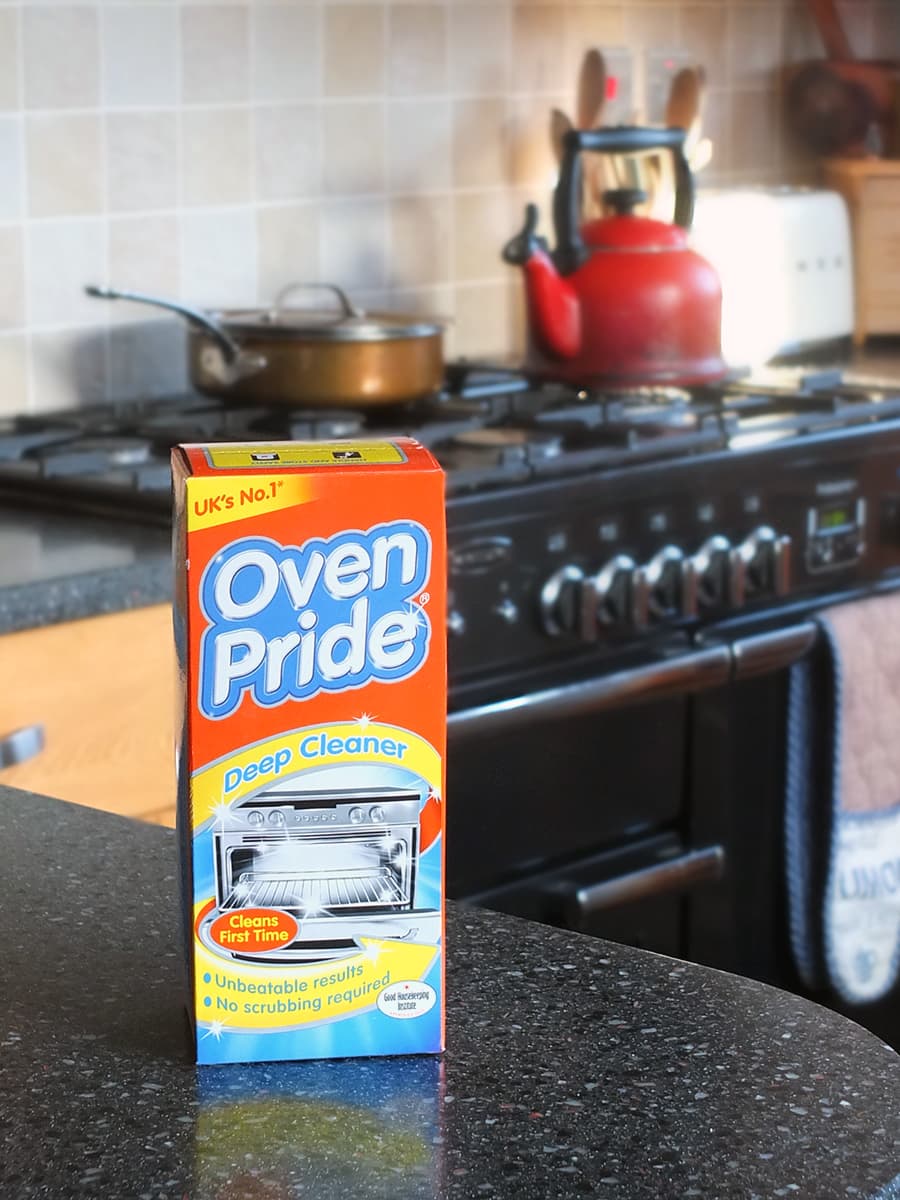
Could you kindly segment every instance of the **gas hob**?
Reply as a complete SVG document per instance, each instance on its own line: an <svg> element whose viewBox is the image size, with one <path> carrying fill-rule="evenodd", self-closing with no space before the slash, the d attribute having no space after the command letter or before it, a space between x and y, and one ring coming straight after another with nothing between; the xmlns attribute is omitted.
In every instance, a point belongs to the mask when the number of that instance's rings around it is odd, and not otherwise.
<svg viewBox="0 0 900 1200"><path fill-rule="evenodd" d="M656 462L702 458L712 452L800 440L825 431L900 418L900 390L870 381L846 381L835 371L810 374L781 370L748 380L686 392L672 389L602 392L531 381L516 372L459 363L448 369L445 389L432 401L398 410L296 410L271 406L237 407L195 394L0 420L0 497L164 524L170 519L169 449L174 443L249 440L297 440L412 435L432 449L445 469L450 496Z"/></svg>
<svg viewBox="0 0 900 1200"><path fill-rule="evenodd" d="M434 400L399 410L300 411L267 406L237 407L194 395L10 419L0 424L0 501L42 506L56 512L88 512L121 522L167 526L171 518L169 447L180 442L414 436L433 450L447 474L451 667L453 686L494 678L509 670L553 668L660 650L659 640L686 639L736 618L767 619L785 609L900 581L900 389L866 378L781 369L703 389L600 392L534 381L512 371L459 362L448 369L445 388Z"/></svg>

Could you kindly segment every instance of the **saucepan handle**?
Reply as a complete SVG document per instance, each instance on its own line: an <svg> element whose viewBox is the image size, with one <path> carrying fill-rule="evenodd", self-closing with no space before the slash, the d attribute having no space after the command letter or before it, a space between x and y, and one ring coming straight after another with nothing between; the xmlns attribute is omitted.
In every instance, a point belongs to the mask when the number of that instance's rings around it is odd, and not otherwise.
<svg viewBox="0 0 900 1200"><path fill-rule="evenodd" d="M619 126L589 130L568 130L563 139L563 153L553 206L557 265L564 274L575 269L589 253L581 237L582 174L581 155L584 151L609 154L624 154L668 150L672 153L675 169L675 223L689 229L693 217L694 201L693 179L684 152L685 130L678 128L656 128Z"/></svg>
<svg viewBox="0 0 900 1200"><path fill-rule="evenodd" d="M340 315L345 318L360 317L365 315L362 310L355 306L342 288L332 283L322 283L292 282L284 287L277 295L271 310L275 316L284 308L289 297L299 291L322 290L328 291L337 298L341 311Z"/></svg>
<svg viewBox="0 0 900 1200"><path fill-rule="evenodd" d="M266 366L266 359L263 355L247 352L235 341L221 323L210 313L170 299L133 291L116 289L108 286L86 285L84 291L91 297L112 300L124 300L147 305L175 313L185 319L191 326L204 332L213 342L213 346L205 346L202 352L204 366L209 375L227 388L246 376L256 374Z"/></svg>
<svg viewBox="0 0 900 1200"><path fill-rule="evenodd" d="M219 346L228 363L233 363L240 357L241 351L238 345L218 322L209 313L170 299L128 290L116 289L108 286L86 285L84 290L87 295L97 298L112 300L124 300L160 308L174 313L182 317L190 324L205 331Z"/></svg>

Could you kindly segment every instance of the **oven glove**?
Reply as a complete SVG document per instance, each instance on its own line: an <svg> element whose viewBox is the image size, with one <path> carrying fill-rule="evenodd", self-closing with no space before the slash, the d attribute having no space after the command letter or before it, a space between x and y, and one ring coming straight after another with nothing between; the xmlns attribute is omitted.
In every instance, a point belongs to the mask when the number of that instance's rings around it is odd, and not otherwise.
<svg viewBox="0 0 900 1200"><path fill-rule="evenodd" d="M809 988L830 987L847 1003L859 1004L882 999L896 983L900 961L900 594L869 599L829 609L818 616L821 635L814 653L790 670L785 827L790 940L798 972Z"/></svg>

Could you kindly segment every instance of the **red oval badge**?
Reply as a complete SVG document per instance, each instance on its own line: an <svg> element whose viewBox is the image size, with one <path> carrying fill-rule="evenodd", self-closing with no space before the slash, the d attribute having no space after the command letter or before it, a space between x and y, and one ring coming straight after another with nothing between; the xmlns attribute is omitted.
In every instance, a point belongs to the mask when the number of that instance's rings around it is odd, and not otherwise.
<svg viewBox="0 0 900 1200"><path fill-rule="evenodd" d="M280 910L261 908L243 908L223 913L212 922L209 931L210 938L223 949L245 953L259 953L284 948L298 937L299 925L296 919L288 913Z"/></svg>
<svg viewBox="0 0 900 1200"><path fill-rule="evenodd" d="M420 813L420 826L421 848L423 852L429 848L441 832L443 815L440 802L432 793L427 800Z"/></svg>

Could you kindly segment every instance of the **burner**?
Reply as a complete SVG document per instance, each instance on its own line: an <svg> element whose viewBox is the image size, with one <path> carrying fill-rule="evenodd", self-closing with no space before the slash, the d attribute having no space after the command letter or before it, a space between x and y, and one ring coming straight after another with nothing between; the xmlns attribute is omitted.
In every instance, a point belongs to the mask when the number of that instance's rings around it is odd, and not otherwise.
<svg viewBox="0 0 900 1200"><path fill-rule="evenodd" d="M477 451L496 452L501 459L508 456L530 461L556 457L563 451L563 438L561 434L518 427L491 426L459 433L454 436L451 444L460 447Z"/></svg>
<svg viewBox="0 0 900 1200"><path fill-rule="evenodd" d="M17 460L30 451L64 441L78 431L75 426L63 424L53 420L47 420L44 425L32 424L21 418L14 418L0 421L0 462L4 463Z"/></svg>
<svg viewBox="0 0 900 1200"><path fill-rule="evenodd" d="M223 410L222 406L212 406L215 402L209 402L210 407L183 411L169 406L163 411L142 417L135 427L136 433L151 440L160 451L168 451L172 446L183 443L202 442L222 440Z"/></svg>
<svg viewBox="0 0 900 1200"><path fill-rule="evenodd" d="M525 482L532 475L536 464L552 460L564 454L564 438L559 433L513 426L489 426L455 433L448 441L433 447L440 462L448 473L448 488L450 492Z"/></svg>
<svg viewBox="0 0 900 1200"><path fill-rule="evenodd" d="M337 440L359 435L365 426L365 413L354 410L303 410L263 405L236 407L209 401L206 408L187 409L169 408L164 412L141 418L135 427L138 433L151 439L158 449L168 451L172 445L193 442L263 440L270 438L297 440Z"/></svg>
<svg viewBox="0 0 900 1200"><path fill-rule="evenodd" d="M46 475L90 475L108 468L133 468L149 462L152 455L152 445L144 438L120 436L103 437L82 437L40 448L30 452L40 463L41 472Z"/></svg>
<svg viewBox="0 0 900 1200"><path fill-rule="evenodd" d="M349 409L327 410L287 410L281 415L274 409L249 425L252 430L278 431L280 436L287 436L294 440L337 440L355 437L364 429L366 418L364 411Z"/></svg>

